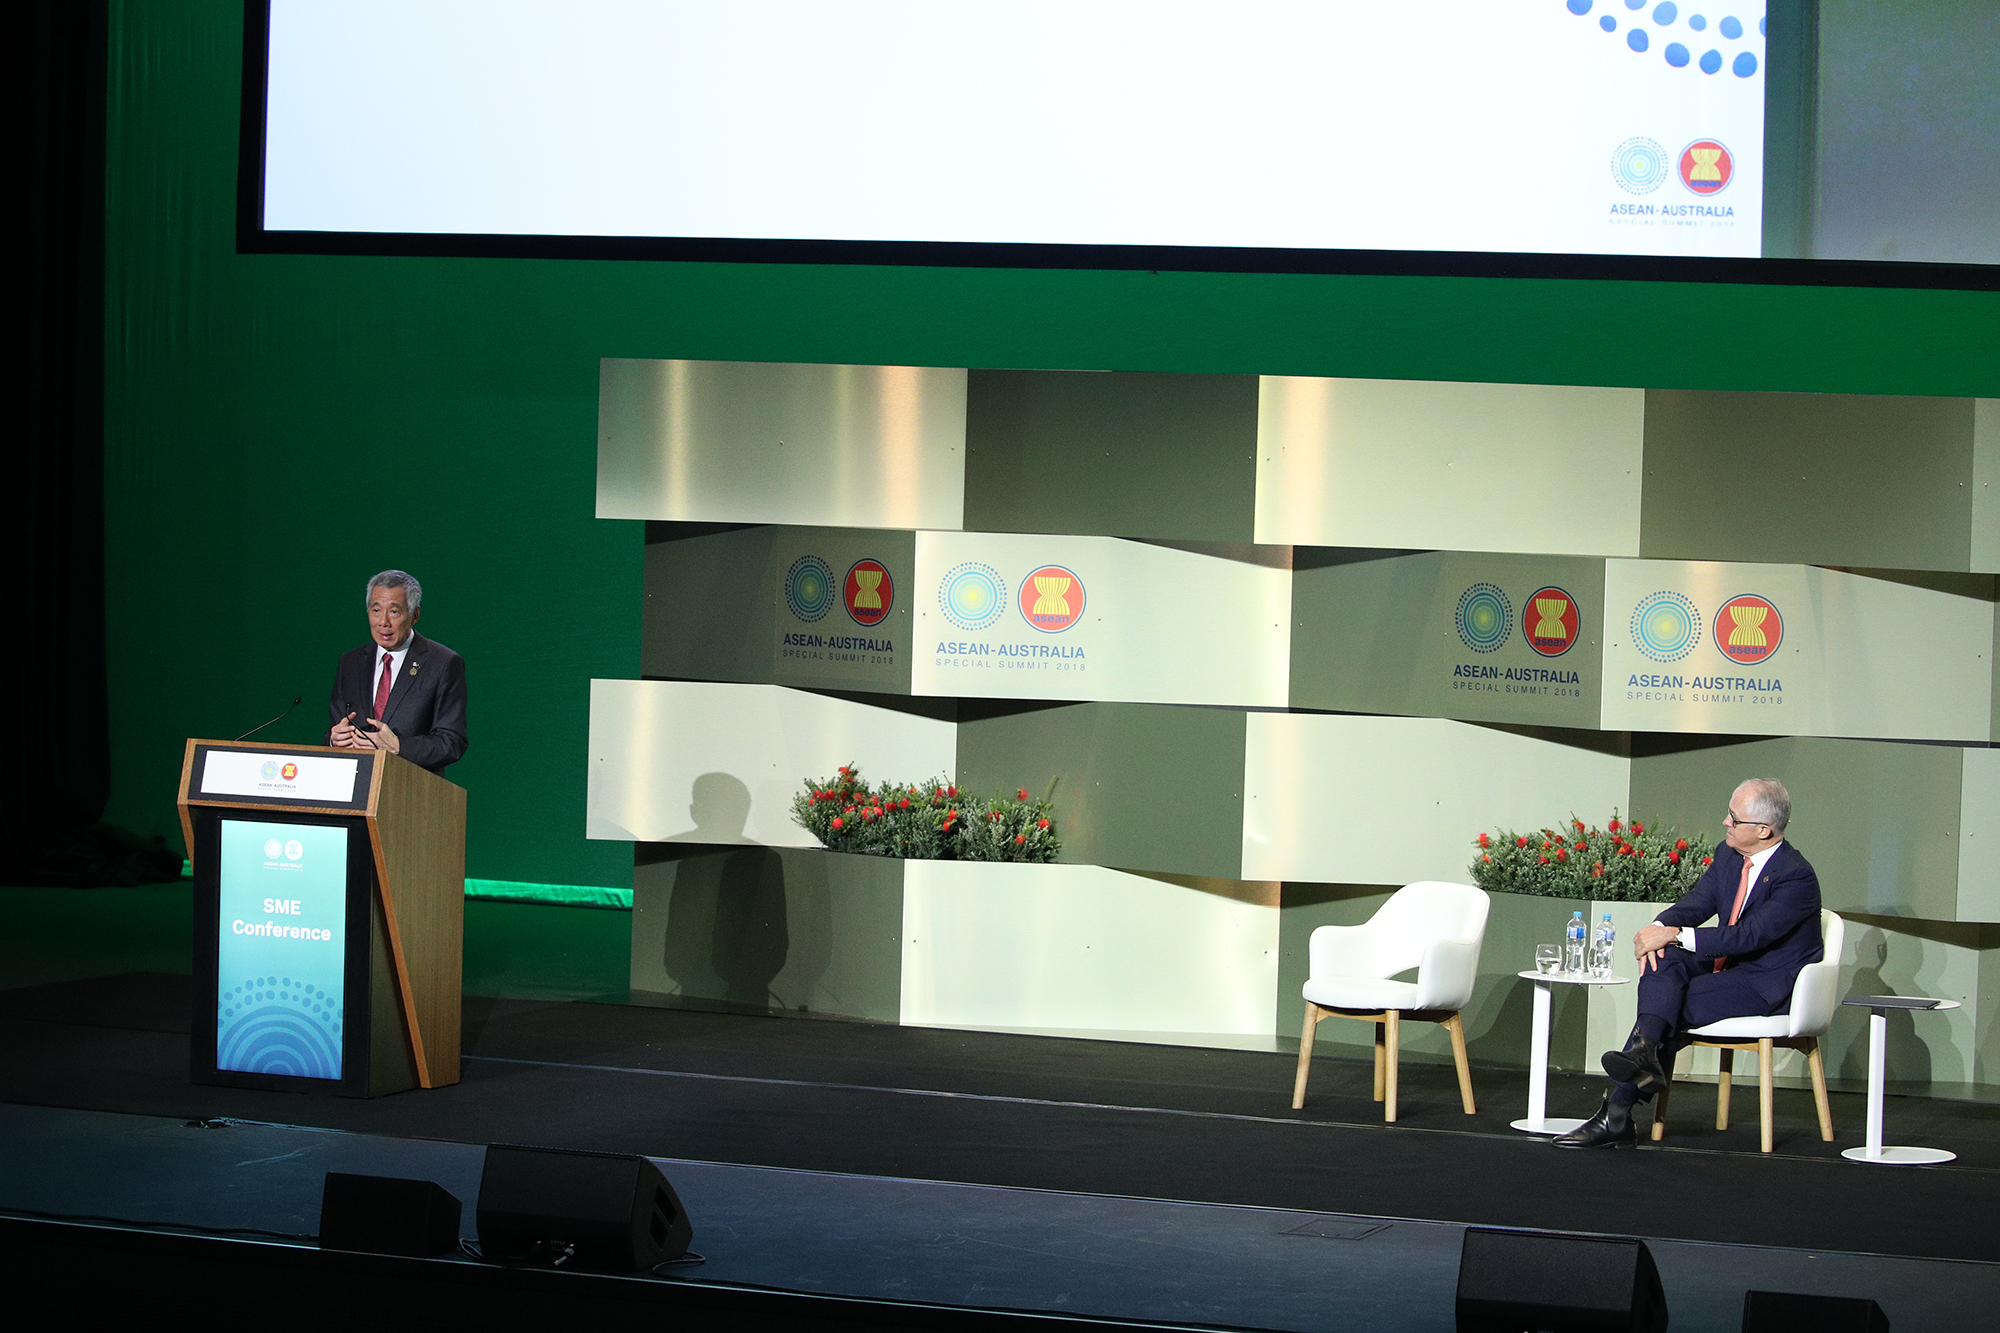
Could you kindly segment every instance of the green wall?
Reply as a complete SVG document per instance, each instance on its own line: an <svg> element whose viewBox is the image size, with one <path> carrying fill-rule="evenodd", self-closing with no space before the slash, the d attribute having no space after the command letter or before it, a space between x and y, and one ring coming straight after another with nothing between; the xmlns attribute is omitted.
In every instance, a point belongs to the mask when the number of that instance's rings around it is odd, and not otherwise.
<svg viewBox="0 0 2000 1333"><path fill-rule="evenodd" d="M598 357L616 356L1318 375L2000 397L2000 294L1506 280L262 256L233 251L242 5L234 0L112 0L110 36L106 348L107 601L113 746L113 821L177 837L171 799L184 737L237 734L301 692L308 702L278 736L312 739L337 652L361 640L360 584L379 567L401 565L426 580L426 629L469 659L472 748L450 775L470 789L470 876L613 886L631 882L630 849L582 839L588 678L638 674L641 526L592 518Z"/></svg>

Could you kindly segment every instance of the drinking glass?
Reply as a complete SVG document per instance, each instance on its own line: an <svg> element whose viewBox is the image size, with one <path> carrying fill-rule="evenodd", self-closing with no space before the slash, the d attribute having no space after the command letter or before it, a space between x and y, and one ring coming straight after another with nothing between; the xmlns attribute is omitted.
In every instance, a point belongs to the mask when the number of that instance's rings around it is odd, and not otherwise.
<svg viewBox="0 0 2000 1333"><path fill-rule="evenodd" d="M1553 975L1560 971L1563 948L1558 944L1541 944L1536 946L1535 959L1537 971L1544 975Z"/></svg>

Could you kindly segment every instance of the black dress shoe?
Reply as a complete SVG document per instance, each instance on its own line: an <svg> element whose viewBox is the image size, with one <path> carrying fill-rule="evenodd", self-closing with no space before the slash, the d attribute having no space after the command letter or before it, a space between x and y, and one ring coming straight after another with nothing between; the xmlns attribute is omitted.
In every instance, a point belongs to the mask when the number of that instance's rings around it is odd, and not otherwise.
<svg viewBox="0 0 2000 1333"><path fill-rule="evenodd" d="M1614 1081L1634 1085L1642 1100L1648 1100L1667 1088L1668 1078L1662 1062L1659 1044L1648 1038L1636 1035L1622 1051L1606 1052L1601 1059L1602 1068Z"/></svg>
<svg viewBox="0 0 2000 1333"><path fill-rule="evenodd" d="M1630 1106L1615 1103L1607 1093L1598 1113L1578 1127L1552 1140L1557 1148L1635 1147L1638 1142Z"/></svg>

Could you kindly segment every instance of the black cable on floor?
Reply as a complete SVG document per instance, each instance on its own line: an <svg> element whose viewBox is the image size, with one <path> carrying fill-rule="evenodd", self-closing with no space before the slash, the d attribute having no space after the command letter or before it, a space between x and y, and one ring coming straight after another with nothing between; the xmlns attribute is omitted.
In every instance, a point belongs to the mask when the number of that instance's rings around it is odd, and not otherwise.
<svg viewBox="0 0 2000 1333"><path fill-rule="evenodd" d="M316 1234L290 1233L254 1227L227 1227L164 1221L134 1219L110 1216L64 1213L12 1207L0 1208L0 1215L65 1222L110 1224L141 1229L177 1231L216 1236L256 1236L317 1245L319 1238Z"/></svg>

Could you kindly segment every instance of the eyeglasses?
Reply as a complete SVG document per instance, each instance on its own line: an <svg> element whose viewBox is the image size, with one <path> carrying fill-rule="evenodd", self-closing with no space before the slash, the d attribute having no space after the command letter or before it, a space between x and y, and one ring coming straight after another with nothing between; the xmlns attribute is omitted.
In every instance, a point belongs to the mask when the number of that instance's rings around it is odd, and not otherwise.
<svg viewBox="0 0 2000 1333"><path fill-rule="evenodd" d="M1769 826L1765 821L1752 821L1738 817L1733 810L1729 808L1726 812L1725 823L1726 827L1753 825Z"/></svg>

